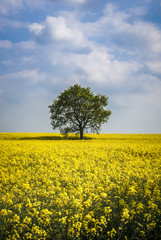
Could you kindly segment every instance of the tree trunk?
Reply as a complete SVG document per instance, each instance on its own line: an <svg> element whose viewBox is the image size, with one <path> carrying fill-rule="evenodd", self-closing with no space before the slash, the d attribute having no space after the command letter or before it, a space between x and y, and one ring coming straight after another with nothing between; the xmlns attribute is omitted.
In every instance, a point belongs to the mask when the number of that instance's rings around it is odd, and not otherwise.
<svg viewBox="0 0 161 240"><path fill-rule="evenodd" d="M80 139L83 139L83 130L84 129L80 128Z"/></svg>

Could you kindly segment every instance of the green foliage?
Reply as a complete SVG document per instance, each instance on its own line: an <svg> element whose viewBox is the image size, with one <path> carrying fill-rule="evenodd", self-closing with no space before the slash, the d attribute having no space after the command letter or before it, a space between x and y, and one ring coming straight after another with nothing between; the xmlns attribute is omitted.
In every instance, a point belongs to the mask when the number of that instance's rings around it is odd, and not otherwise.
<svg viewBox="0 0 161 240"><path fill-rule="evenodd" d="M108 98L104 95L99 94L95 95L94 94L89 87L85 88L81 87L81 86L76 84L76 85L70 87L59 95L56 100L54 100L52 105L49 106L51 115L51 124L54 129L59 129L61 133L65 134L72 133L80 133L80 137L82 140L84 132L85 132L89 129L94 133L98 133L100 131L101 125L107 122L111 113L111 111L104 108L108 105Z"/></svg>

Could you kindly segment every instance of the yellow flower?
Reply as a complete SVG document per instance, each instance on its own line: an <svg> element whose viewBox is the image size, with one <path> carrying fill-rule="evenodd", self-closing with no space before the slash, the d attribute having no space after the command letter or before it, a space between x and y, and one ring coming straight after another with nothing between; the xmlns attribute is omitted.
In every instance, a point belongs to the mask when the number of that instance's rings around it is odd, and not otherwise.
<svg viewBox="0 0 161 240"><path fill-rule="evenodd" d="M19 223L20 219L20 215L19 217L16 213L13 217L13 222L18 223Z"/></svg>
<svg viewBox="0 0 161 240"><path fill-rule="evenodd" d="M161 135L157 135L103 134L97 135L89 134L87 139L82 141L64 139L58 134L26 133L12 134L6 134L0 133L0 196L0 212L1 234L8 234L8 240L13 239L18 239L22 236L26 239L35 240L39 239L44 240L53 238L58 239L69 238L82 240L81 237L86 235L88 239L98 238L113 239L124 231L125 239L127 235L125 226L128 222L129 229L133 230L133 225L137 226L136 231L130 235L140 234L135 238L145 238L153 232L158 232L157 224L160 214L161 197L160 190L160 181L161 173L160 169L161 161ZM54 140L59 137L60 141Z"/></svg>
<svg viewBox="0 0 161 240"><path fill-rule="evenodd" d="M6 209L2 209L0 212L0 215L3 216L7 216L8 215L8 211Z"/></svg>
<svg viewBox="0 0 161 240"><path fill-rule="evenodd" d="M25 224L29 224L33 221L32 220L31 218L26 216L23 220L23 223Z"/></svg>
<svg viewBox="0 0 161 240"><path fill-rule="evenodd" d="M123 209L122 216L123 221L125 218L127 220L128 219L130 215L129 216L129 211L127 208Z"/></svg>
<svg viewBox="0 0 161 240"><path fill-rule="evenodd" d="M107 193L102 192L100 195L102 198L107 198Z"/></svg>

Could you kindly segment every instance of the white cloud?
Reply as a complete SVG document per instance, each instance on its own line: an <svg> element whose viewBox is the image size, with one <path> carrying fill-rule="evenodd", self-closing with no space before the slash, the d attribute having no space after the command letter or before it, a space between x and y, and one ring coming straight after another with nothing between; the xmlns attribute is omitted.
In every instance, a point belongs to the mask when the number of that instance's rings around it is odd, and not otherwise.
<svg viewBox="0 0 161 240"><path fill-rule="evenodd" d="M24 70L24 71L13 73L8 74L0 76L0 80L3 81L11 80L13 81L18 79L23 80L27 80L30 84L34 84L39 82L45 80L45 74L40 72L36 70Z"/></svg>
<svg viewBox="0 0 161 240"><path fill-rule="evenodd" d="M12 62L9 60L5 60L0 62L3 63L1 64L8 65L8 66L11 65Z"/></svg>
<svg viewBox="0 0 161 240"><path fill-rule="evenodd" d="M106 48L96 46L87 54L68 53L64 54L59 52L59 53L53 55L53 63L56 67L61 65L65 67L70 70L69 77L72 77L72 72L74 72L73 76L77 79L86 79L86 81L100 85L108 86L112 87L117 86L117 87L128 81L130 82L133 75L138 73L142 67L140 63L133 61L129 62L125 61L119 61L113 56L109 54Z"/></svg>
<svg viewBox="0 0 161 240"><path fill-rule="evenodd" d="M156 60L145 62L146 66L149 68L150 72L154 73L155 74L160 74L161 76L161 58L160 60Z"/></svg>
<svg viewBox="0 0 161 240"><path fill-rule="evenodd" d="M24 56L22 58L22 62L26 64L26 63L30 63L33 62L33 56L28 56L30 57Z"/></svg>
<svg viewBox="0 0 161 240"><path fill-rule="evenodd" d="M66 79L73 79L73 81L83 81L84 79L91 84L93 83L104 86L108 86L116 89L124 87L126 92L134 86L134 91L146 91L147 82L143 80L145 75L144 71L147 66L155 71L159 69L159 62L157 66L145 64L145 59L152 55L159 55L161 33L159 29L151 23L141 21L129 21L130 17L134 15L134 11L130 10L125 13L124 11L119 11L116 5L108 4L104 12L104 16L97 21L93 22L82 22L76 18L74 14L63 12L61 16L56 17L48 16L44 23L35 23L30 26L30 30L38 41L44 41L46 44L46 52L48 48L48 54L53 66L63 70L62 74L57 70L60 74L55 78L64 78L63 71L66 75ZM124 52L124 48L129 48L132 54L129 58L122 60L117 57L118 52ZM144 13L143 9L137 7L137 15L140 15ZM90 50L86 52L81 51L83 46ZM71 47L77 46L77 51L71 51ZM97 37L102 37L104 42L97 41ZM106 48L106 43L104 41L107 38L109 44ZM149 72L150 73L145 76L149 78L153 75ZM129 54L127 50L126 52L127 56ZM129 60L131 56L133 57Z"/></svg>
<svg viewBox="0 0 161 240"><path fill-rule="evenodd" d="M9 11L16 11L22 7L23 5L23 4L22 0L1 0L0 7L0 12L3 14L8 14Z"/></svg>
<svg viewBox="0 0 161 240"><path fill-rule="evenodd" d="M100 17L97 21L91 23L91 22L84 24L85 35L91 38L98 40L102 40L104 44L108 44L108 46L118 46L119 49L126 49L126 53L128 49L134 52L135 56L141 56L143 55L147 57L150 55L156 55L161 54L161 32L160 27L156 25L147 21L137 20L139 14L144 14L144 9L136 8L136 15L131 9L124 11L119 10L117 5L112 4L107 4L104 11L104 16ZM136 16L136 18L133 17Z"/></svg>
<svg viewBox="0 0 161 240"><path fill-rule="evenodd" d="M77 28L70 26L70 25L65 17L61 16L56 17L48 16L45 22L40 24L38 23L34 23L29 26L29 30L34 34L38 41L47 42L45 43L51 42L51 43L55 41L59 42L65 42L67 41L72 43L73 44L80 44L83 39L83 35L81 31Z"/></svg>
<svg viewBox="0 0 161 240"><path fill-rule="evenodd" d="M24 7L34 9L32 8L37 8L35 9L40 8L41 8L45 6L46 0L33 0L35 1L31 0L22 0L23 2Z"/></svg>
<svg viewBox="0 0 161 240"><path fill-rule="evenodd" d="M19 48L30 50L37 48L36 47L36 43L33 41L22 41L15 44L15 46L17 46Z"/></svg>
<svg viewBox="0 0 161 240"><path fill-rule="evenodd" d="M161 31L157 26L151 23L143 21L137 21L132 17L142 15L145 13L143 8L136 8L136 14L133 8L126 11L120 11L117 5L111 4L107 4L104 10L104 15L94 22L83 22L74 15L76 14L69 12L61 12L61 15L57 17L49 16L46 19L44 23L35 23L31 24L29 29L34 35L37 40L46 44L45 50L52 64L59 69L64 69L61 74L58 69L57 71L60 75L55 78L62 78L63 72L74 80L82 81L86 78L87 82L93 83L114 87L117 89L126 85L125 88L129 89L134 87L134 91L145 90L146 81L141 80L145 76L144 72L147 67L149 68L148 78L154 73L160 73L159 68L159 60L157 65L154 65L149 59L152 55L155 60L155 56L159 56L161 52ZM123 61L118 56L119 53L123 54L126 53ZM84 48L89 49L89 51L83 52ZM74 46L77 48L73 51Z"/></svg>
<svg viewBox="0 0 161 240"><path fill-rule="evenodd" d="M132 7L134 8L130 8L128 11L128 12L130 15L139 16L145 15L147 12L147 10L143 7Z"/></svg>
<svg viewBox="0 0 161 240"><path fill-rule="evenodd" d="M126 50L126 53L130 52L137 57L146 57L161 54L161 30L155 25L151 23L139 20L133 19L133 16L140 15L144 13L144 8L136 8L136 13L134 13L134 9L129 9L129 11L120 11L116 5L112 4L107 4L104 10L104 15L94 22L81 22L75 13L66 12L62 12L58 17L48 16L44 23L34 23L29 26L30 32L32 32L38 41L44 43L52 43L57 41L57 44L61 44L63 42L67 42L65 44L77 45L78 47L85 46L91 47L91 46L95 41L98 44L107 45L111 50L116 49L116 46L119 50Z"/></svg>
<svg viewBox="0 0 161 240"><path fill-rule="evenodd" d="M107 3L105 7L103 13L104 11L104 15L114 15L112 14L118 10L118 5L113 3Z"/></svg>
<svg viewBox="0 0 161 240"><path fill-rule="evenodd" d="M0 20L0 30L2 29L6 29L7 27L16 28L14 29L26 28L27 26L27 24L21 21L13 20L15 19L10 19L5 17L1 17Z"/></svg>
<svg viewBox="0 0 161 240"><path fill-rule="evenodd" d="M16 13L21 10L24 9L30 9L45 8L46 5L51 6L51 4L53 4L57 3L57 1L51 0L16 0L1 0L0 5L0 13L4 15L8 15L10 13ZM68 4L73 5L81 5L87 2L87 0L60 0L60 3Z"/></svg>
<svg viewBox="0 0 161 240"><path fill-rule="evenodd" d="M9 49L13 47L13 45L11 41L7 40L0 40L0 48Z"/></svg>
<svg viewBox="0 0 161 240"><path fill-rule="evenodd" d="M131 26L131 30L129 27L128 32L128 33L135 37L136 40L137 38L140 44L141 42L141 47L145 46L144 47L144 51L146 48L146 52L148 50L147 54L152 53L161 54L161 31L154 25L153 24L139 21L135 23ZM139 48L139 45L138 46Z"/></svg>
<svg viewBox="0 0 161 240"><path fill-rule="evenodd" d="M0 5L0 13L4 15L8 15L10 13L16 13L20 10L28 8L42 8L44 6L45 2L44 0L33 0L35 1L31 0L1 0Z"/></svg>
<svg viewBox="0 0 161 240"><path fill-rule="evenodd" d="M80 4L84 4L87 0L64 0L69 3Z"/></svg>
<svg viewBox="0 0 161 240"><path fill-rule="evenodd" d="M52 39L55 40L61 41L62 40L73 40L76 36L76 35L73 30L69 27L67 26L65 18L60 16L58 17L52 17L48 16L46 20L46 24Z"/></svg>
<svg viewBox="0 0 161 240"><path fill-rule="evenodd" d="M34 23L30 25L29 28L30 32L35 34L36 35L40 35L45 27L46 26L41 25L43 24Z"/></svg>

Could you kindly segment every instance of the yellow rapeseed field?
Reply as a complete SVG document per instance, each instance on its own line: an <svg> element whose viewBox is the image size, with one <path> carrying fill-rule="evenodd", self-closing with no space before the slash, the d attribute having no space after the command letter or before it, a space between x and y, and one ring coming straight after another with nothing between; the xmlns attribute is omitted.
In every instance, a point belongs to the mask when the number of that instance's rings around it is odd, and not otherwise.
<svg viewBox="0 0 161 240"><path fill-rule="evenodd" d="M64 139L58 134L30 134L0 133L0 240L16 240L20 239L43 240L76 239L81 240L102 239L117 240L141 240L157 240L161 239L161 135L100 134L100 135L88 134L84 140L74 139L74 136L70 136L69 139Z"/></svg>

